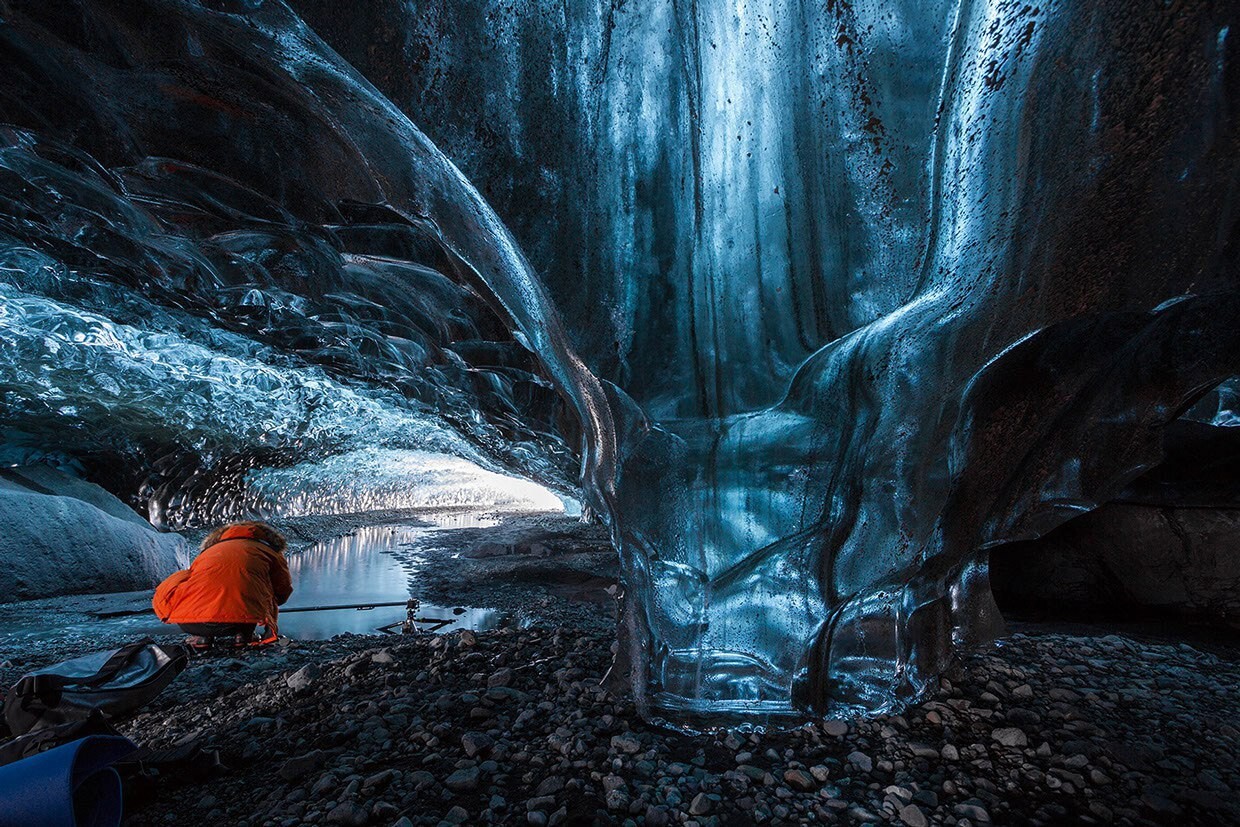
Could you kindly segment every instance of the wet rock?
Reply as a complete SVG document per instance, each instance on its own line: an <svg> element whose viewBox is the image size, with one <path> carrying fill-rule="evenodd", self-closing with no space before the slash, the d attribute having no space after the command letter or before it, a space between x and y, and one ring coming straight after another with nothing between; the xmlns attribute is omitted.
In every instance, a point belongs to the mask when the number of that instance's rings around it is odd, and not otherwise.
<svg viewBox="0 0 1240 827"><path fill-rule="evenodd" d="M991 819L989 812L983 807L976 804L962 803L955 805L952 809L953 813L963 818L967 818L976 823L990 823Z"/></svg>
<svg viewBox="0 0 1240 827"><path fill-rule="evenodd" d="M485 542L471 550L464 552L464 556L473 559L483 559L508 556L512 554L513 550L512 546L506 544L493 542Z"/></svg>
<svg viewBox="0 0 1240 827"><path fill-rule="evenodd" d="M384 789L395 779L400 775L400 771L393 769L388 769L372 774L364 779L361 786L362 792L369 795Z"/></svg>
<svg viewBox="0 0 1240 827"><path fill-rule="evenodd" d="M848 815L854 822L865 823L877 823L883 820L880 817L863 807L857 805L853 805L846 810Z"/></svg>
<svg viewBox="0 0 1240 827"><path fill-rule="evenodd" d="M344 671L345 676L352 678L370 671L372 665L370 660L365 658L360 658L347 665Z"/></svg>
<svg viewBox="0 0 1240 827"><path fill-rule="evenodd" d="M668 827L671 823L671 818L667 810L650 804L646 809L644 815L645 823L646 827Z"/></svg>
<svg viewBox="0 0 1240 827"><path fill-rule="evenodd" d="M627 811L630 803L630 796L622 789L614 788L606 792L605 801L608 809L614 811Z"/></svg>
<svg viewBox="0 0 1240 827"><path fill-rule="evenodd" d="M408 812L413 823L434 825L454 803L470 811L466 824L567 824L580 817L603 824L682 825L850 823L943 824L1015 823L1014 811L1045 824L1073 823L1082 813L1103 823L1240 823L1232 791L1240 788L1240 770L1232 759L1240 733L1224 720L1203 731L1200 721L1218 719L1218 701L1240 677L1240 667L1193 649L1048 635L1012 637L1004 648L968 657L967 667L948 675L939 694L901 714L853 722L832 736L820 725L780 732L692 736L645 727L628 700L611 696L596 684L610 664L610 632L528 630L481 634L472 648L419 636L389 642L394 662L345 679L341 672L357 658L373 663L374 639L299 644L322 664L323 674L290 705L286 670L305 661L289 660L264 673L256 657L245 670L215 667L200 681L174 684L200 693L194 703L175 703L139 713L126 730L159 746L194 738L224 745L226 763L242 768L274 766L261 792L223 795L218 780L168 773L178 801L208 791L220 801L195 813L205 823L250 822L254 827L335 824L362 814L379 827ZM1013 724L1018 709L1039 717L1047 742L1036 750L1000 743L993 734L1001 730L1032 731ZM532 693L486 686L486 674L547 658L523 673ZM164 811L147 805L126 817L133 827L162 827ZM1025 684L1033 694L1018 707L1003 708ZM224 690L226 676L245 673L245 682ZM1001 700L1000 707L982 702L983 694ZM476 725L473 709L488 717Z"/></svg>

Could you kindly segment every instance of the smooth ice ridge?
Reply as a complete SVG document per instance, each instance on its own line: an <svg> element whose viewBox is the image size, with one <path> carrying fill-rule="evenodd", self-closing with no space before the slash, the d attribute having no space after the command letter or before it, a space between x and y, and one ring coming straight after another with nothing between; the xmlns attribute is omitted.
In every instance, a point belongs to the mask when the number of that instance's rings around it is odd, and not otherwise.
<svg viewBox="0 0 1240 827"><path fill-rule="evenodd" d="M563 488L576 475L585 504L611 527L626 585L617 669L645 713L689 727L773 723L891 709L926 692L953 654L996 633L986 549L1040 534L1114 496L1161 459L1164 427L1181 417L1232 425L1240 352L1239 236L1240 144L1235 4L977 0L513 2L462 0L432 14L381 4L342 16L327 0L289 0L389 88L386 98L279 1L43 0L18 4L0 27L0 60L22 69L0 77L0 116L13 123L0 154L0 207L20 352L4 395L7 452L66 456L96 479L130 457L138 478L113 479L175 524L276 503L278 485L292 485L297 505L390 501L418 488L389 451L436 450ZM69 329L130 344L119 391L81 375L103 350L30 321L51 301ZM198 394L163 391L165 381L190 391L223 369L251 406L244 422ZM180 338L165 364L143 363L166 319ZM395 462L365 491L347 482L350 467ZM410 121L411 114L468 167L479 189ZM114 404L98 406L63 385L81 382ZM519 234L511 233L479 191L496 200Z"/></svg>

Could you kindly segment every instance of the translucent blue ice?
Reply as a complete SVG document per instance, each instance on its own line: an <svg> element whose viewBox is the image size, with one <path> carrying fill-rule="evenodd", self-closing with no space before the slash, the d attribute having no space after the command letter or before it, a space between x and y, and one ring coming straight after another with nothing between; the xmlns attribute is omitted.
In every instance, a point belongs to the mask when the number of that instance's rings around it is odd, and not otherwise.
<svg viewBox="0 0 1240 827"><path fill-rule="evenodd" d="M690 726L791 721L888 709L926 692L955 651L993 636L998 621L985 572L987 548L1040 534L1112 497L1162 456L1162 426L1182 416L1232 425L1237 374L1240 151L1234 4L979 0L462 2L435 9L403 4L395 21L410 52L359 51L391 84L399 109L277 1L93 0L67 16L57 3L25 4L0 29L1 114L12 123L0 152L7 355L0 359L6 451L60 452L97 475L106 456L131 458L151 504L171 522L205 519L279 497L369 500L347 480L352 456L383 480L375 459L434 449L580 491L614 536L626 585L617 670L647 713ZM319 0L293 0L344 41L367 17L324 14ZM545 273L542 279L480 191L498 200ZM477 189L410 119L438 134L481 183Z"/></svg>

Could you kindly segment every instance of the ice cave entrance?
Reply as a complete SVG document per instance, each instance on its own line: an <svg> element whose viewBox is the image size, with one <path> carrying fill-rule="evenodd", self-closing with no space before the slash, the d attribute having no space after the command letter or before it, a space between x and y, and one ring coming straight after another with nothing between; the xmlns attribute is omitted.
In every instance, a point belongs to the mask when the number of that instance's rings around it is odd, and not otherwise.
<svg viewBox="0 0 1240 827"><path fill-rule="evenodd" d="M287 468L256 468L247 479L247 490L265 504L270 516L290 518L311 515L356 514L398 510L454 510L516 512L558 512L579 513L580 507L574 499L560 495L531 480L485 468L469 459L425 450L367 448Z"/></svg>
<svg viewBox="0 0 1240 827"><path fill-rule="evenodd" d="M345 632L368 634L405 618L403 607L379 605L372 610L287 611L306 607L398 603L412 597L421 599L421 615L450 621L435 631L494 628L500 621L500 611L487 607L437 605L420 598L417 579L429 535L447 529L494 526L511 514L580 512L580 504L530 480L488 469L463 458L429 451L368 449L286 469L261 469L248 480L251 490L264 493L278 505L275 513L284 518L318 515L349 515L364 524L347 534L318 542L304 551L289 556L295 591L281 618L281 631L295 639L325 638Z"/></svg>

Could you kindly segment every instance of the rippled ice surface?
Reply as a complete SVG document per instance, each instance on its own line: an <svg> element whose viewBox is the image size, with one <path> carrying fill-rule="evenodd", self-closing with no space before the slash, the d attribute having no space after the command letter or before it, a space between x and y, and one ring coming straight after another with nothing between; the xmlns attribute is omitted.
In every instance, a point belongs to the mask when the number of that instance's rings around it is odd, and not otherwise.
<svg viewBox="0 0 1240 827"><path fill-rule="evenodd" d="M1117 495L1162 459L1163 429L1196 404L1212 425L1234 425L1231 385L1201 404L1202 395L1240 372L1238 4L947 0L559 3L462 0L440 14L384 12L375 43L409 43L403 79L428 66L427 96L452 102L448 110L406 105L427 127L451 124L499 150L485 175L531 182L477 188L408 117L280 1L91 0L85 17L56 2L5 3L0 63L0 139L0 462L56 461L125 492L163 526L207 526L238 515L388 507L420 472L394 459L405 452L441 452L580 496L611 529L626 588L618 665L643 713L708 726L881 712L922 696L957 652L996 634L986 550L1039 535ZM405 589L408 573L390 559L401 538L360 539L356 558L327 550L297 601L355 582L360 592ZM481 192L508 194L529 249L557 248L532 264ZM564 182L562 208L536 203ZM455 112L458 102L479 100L492 112Z"/></svg>

